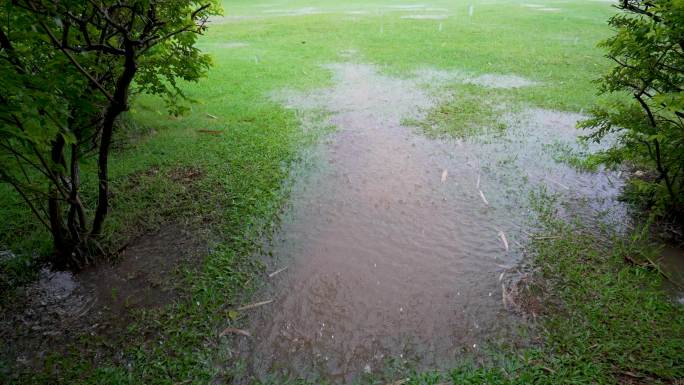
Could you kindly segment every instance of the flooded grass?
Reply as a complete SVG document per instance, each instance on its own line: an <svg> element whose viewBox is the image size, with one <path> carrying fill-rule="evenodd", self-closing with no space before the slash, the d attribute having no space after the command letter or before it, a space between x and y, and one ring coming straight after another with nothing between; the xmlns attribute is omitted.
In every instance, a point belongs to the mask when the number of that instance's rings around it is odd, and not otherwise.
<svg viewBox="0 0 684 385"><path fill-rule="evenodd" d="M612 226L626 214L612 199L622 183L609 172L586 173L554 160L553 142L576 151L574 123L596 98L593 81L609 66L594 43L610 34L604 22L613 12L608 2L550 1L543 4L433 1L429 3L297 1L284 2L240 0L224 3L225 16L213 20L200 48L213 54L215 65L207 80L183 88L196 101L188 117L166 118L161 101L139 96L131 115L147 131L123 141L112 162L113 209L107 229L108 243L122 245L140 236L152 236L169 223L190 223L207 232L206 254L178 266L179 276L162 271L153 281L174 280L173 295L136 310L128 322L98 334L83 326L58 343L47 333L44 352L33 357L16 356L16 347L2 337L0 368L3 383L42 384L236 383L250 381L249 373L266 373L254 381L295 382L278 376L284 372L317 382L414 383L656 383L682 378L682 313L661 290L658 273L621 262L629 248L609 248L595 229L597 212ZM0 186L0 247L2 254L2 285L12 288L35 277L34 256L49 252L46 233L37 227L12 193ZM559 197L558 214L567 220L577 213L588 228L550 220L536 237L519 230L535 213L528 194L539 185ZM506 293L511 307L541 326L523 340L483 338L516 316L505 311ZM527 255L532 265L520 273L532 278L526 286L511 287L516 262ZM289 323L309 334L284 335L280 327ZM31 331L3 317L2 330ZM259 343L251 365L240 353ZM42 286L59 297L71 289ZM332 124L338 130L316 146ZM174 236L163 243L183 251ZM83 180L87 190L94 190L95 180ZM454 315L465 303L471 313ZM261 250L279 255L258 259ZM44 282L54 283L65 277L49 276ZM298 180L313 184L302 192ZM413 336L420 344L401 345ZM328 149L310 157L310 149ZM270 293L263 283L275 283ZM414 132L416 124L427 136Z"/></svg>
<svg viewBox="0 0 684 385"><path fill-rule="evenodd" d="M425 134L431 137L451 137L463 139L484 134L503 134L507 128L507 122L502 118L503 112L513 108L509 99L497 92L476 86L461 85L446 88L446 100L439 105L430 109L423 120L406 120L405 124L417 127Z"/></svg>

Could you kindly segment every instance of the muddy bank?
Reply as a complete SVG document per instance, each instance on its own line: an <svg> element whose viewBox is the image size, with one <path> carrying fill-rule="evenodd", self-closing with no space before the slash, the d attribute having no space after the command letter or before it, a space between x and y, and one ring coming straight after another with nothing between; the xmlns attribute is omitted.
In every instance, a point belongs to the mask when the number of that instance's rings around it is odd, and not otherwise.
<svg viewBox="0 0 684 385"><path fill-rule="evenodd" d="M199 231L190 231L179 223L164 225L159 231L136 238L124 249L116 263L100 263L76 274L70 272L42 270L36 282L22 289L18 297L20 301L6 309L0 320L0 337L3 341L0 352L1 359L12 361L21 366L41 367L47 355L65 350L73 342L84 336L92 337L105 336L115 342L120 330L124 329L136 311L160 308L179 299L179 268L199 259L207 249Z"/></svg>
<svg viewBox="0 0 684 385"><path fill-rule="evenodd" d="M565 140L573 146L577 135L574 125L579 115L532 109L503 116L510 127L505 135L464 140L430 140L401 124L407 119L419 119L444 96L426 88L439 72L423 71L406 80L380 75L378 68L369 65L339 64L327 66L335 75L334 87L305 94L285 92L278 96L287 107L299 110L327 110L338 130L321 149L320 167L297 187L286 220L270 248L272 269L289 266L261 296L274 298L273 304L253 312L253 338L243 346L248 378L281 374L348 382L364 373L377 372L390 360L401 362L409 358L418 368L446 367L465 352L477 352L489 339L513 334L519 319L505 309L502 285L522 255L521 249L532 211L529 194L540 187L593 215L598 210L608 209L615 214L615 198L621 183L609 173L583 174L555 161L543 145L553 140ZM483 86L491 86L494 76L484 77ZM512 87L526 86L513 76Z"/></svg>

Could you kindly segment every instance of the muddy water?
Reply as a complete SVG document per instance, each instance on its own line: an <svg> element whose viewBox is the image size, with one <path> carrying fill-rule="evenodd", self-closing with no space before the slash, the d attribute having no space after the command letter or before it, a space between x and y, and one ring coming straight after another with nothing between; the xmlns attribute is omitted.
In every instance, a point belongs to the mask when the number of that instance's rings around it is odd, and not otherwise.
<svg viewBox="0 0 684 385"><path fill-rule="evenodd" d="M519 261L523 230L530 216L528 192L540 184L571 201L587 201L592 210L610 206L617 189L608 174L584 175L555 162L542 144L560 138L574 144L576 116L541 110L531 110L504 116L510 127L506 136L464 141L438 141L427 139L401 123L408 118L419 118L440 96L424 87L435 80L424 74L407 80L382 76L373 65L341 64L328 66L335 75L335 87L317 92L279 96L288 107L299 110L322 109L332 112L330 121L338 130L323 147L319 171L299 183L286 220L270 249L276 257L272 269L287 266L287 270L275 277L273 290L261 293L276 300L256 313L252 327L254 337L246 350L249 374L262 377L276 373L306 377L318 376L337 382L348 382L365 372L377 372L387 360L411 358L422 367L442 367L467 351L477 351L488 339L509 331L516 319L503 308L501 273Z"/></svg>
<svg viewBox="0 0 684 385"><path fill-rule="evenodd" d="M659 266L668 277L664 282L666 290L670 292L676 302L684 306L684 248L680 245L678 246L667 246L663 249L660 257L658 261Z"/></svg>

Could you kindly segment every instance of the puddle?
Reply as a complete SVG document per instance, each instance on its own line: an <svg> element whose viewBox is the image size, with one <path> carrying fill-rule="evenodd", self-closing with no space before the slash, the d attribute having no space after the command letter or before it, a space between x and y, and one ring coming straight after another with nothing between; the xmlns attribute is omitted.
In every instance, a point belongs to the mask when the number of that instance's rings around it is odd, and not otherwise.
<svg viewBox="0 0 684 385"><path fill-rule="evenodd" d="M395 10L404 11L411 11L423 9L427 8L428 6L424 4L407 4L405 5L397 5L385 6L384 8Z"/></svg>
<svg viewBox="0 0 684 385"><path fill-rule="evenodd" d="M22 303L16 306L19 312L8 311L0 316L0 331L4 340L14 342L0 346L0 357L16 357L18 362L27 365L40 365L45 354L55 350L55 346L67 346L66 342L71 341L82 335L111 333L126 325L131 311L157 308L172 302L177 296L174 275L181 262L198 257L202 248L197 236L192 236L178 224L164 226L160 231L140 237L132 242L123 252L120 262L114 265L104 263L87 269L75 275L69 272L53 272L47 269L41 270L39 280L25 288Z"/></svg>
<svg viewBox="0 0 684 385"><path fill-rule="evenodd" d="M532 86L538 84L535 82L525 78L513 75L504 75L486 74L470 79L466 79L464 83L474 84L489 88L506 88L506 89Z"/></svg>
<svg viewBox="0 0 684 385"><path fill-rule="evenodd" d="M300 16L321 14L324 13L321 9L314 7L303 7L305 8L294 9L272 10L264 10L263 12L270 15L277 16Z"/></svg>
<svg viewBox="0 0 684 385"><path fill-rule="evenodd" d="M252 311L251 340L242 339L247 375L244 382L277 374L350 382L363 373L376 373L389 360L411 359L418 368L445 368L465 352L477 352L488 340L512 333L519 319L505 310L500 274L520 260L525 227L532 213L528 194L540 185L591 212L612 207L621 183L609 173L583 174L553 160L542 144L560 138L573 142L578 133L573 126L580 115L533 109L505 116L511 128L504 136L462 141L433 141L400 124L406 118L419 118L439 100L421 86L426 78L400 79L381 75L373 65L337 64L328 67L335 75L333 88L308 93L282 92L278 97L287 107L302 111L315 109L331 111L330 123L339 129L321 149L320 167L309 177L298 182L283 225L268 248L275 258L269 261L273 272L287 265L287 269L273 278L273 287L261 293L257 300L274 299L269 305Z"/></svg>
<svg viewBox="0 0 684 385"><path fill-rule="evenodd" d="M448 18L448 16L446 15L404 15L406 16L401 16L401 19L407 19L426 20L443 20Z"/></svg>
<svg viewBox="0 0 684 385"><path fill-rule="evenodd" d="M666 288L673 296L676 302L684 306L684 250L680 247L670 246L666 246L662 252L658 263L668 277L668 278L664 283Z"/></svg>
<svg viewBox="0 0 684 385"><path fill-rule="evenodd" d="M242 42L228 42L224 43L220 43L216 45L221 48L231 49L248 47L249 45L248 43Z"/></svg>
<svg viewBox="0 0 684 385"><path fill-rule="evenodd" d="M425 86L430 86L433 82L438 87L444 83L451 82L466 84L473 84L488 88L502 89L511 88L518 88L538 85L540 83L517 75L507 74L486 74L474 76L465 72L456 71L440 70L429 68L422 68L414 72L414 76Z"/></svg>

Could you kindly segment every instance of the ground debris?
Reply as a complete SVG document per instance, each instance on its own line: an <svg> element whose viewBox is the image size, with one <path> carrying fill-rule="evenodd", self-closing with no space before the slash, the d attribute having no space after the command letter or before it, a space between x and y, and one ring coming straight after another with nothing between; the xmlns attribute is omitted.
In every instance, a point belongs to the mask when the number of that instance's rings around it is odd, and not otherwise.
<svg viewBox="0 0 684 385"><path fill-rule="evenodd" d="M485 205L489 205L489 203L482 191L483 190L478 190L479 192L479 194Z"/></svg>
<svg viewBox="0 0 684 385"><path fill-rule="evenodd" d="M251 337L251 333L248 331L243 329L231 328L225 328L219 335L220 338L229 334L235 334L244 336L249 337Z"/></svg>
<svg viewBox="0 0 684 385"><path fill-rule="evenodd" d="M286 270L287 270L287 266L273 272L269 274L268 275L269 278L271 278L277 275Z"/></svg>
<svg viewBox="0 0 684 385"><path fill-rule="evenodd" d="M204 129L200 129L196 132L213 135L219 135L223 133L223 131L219 130L212 130Z"/></svg>
<svg viewBox="0 0 684 385"><path fill-rule="evenodd" d="M507 253L509 250L509 245L505 234L503 231L499 231L499 233L498 234L503 244L506 251Z"/></svg>
<svg viewBox="0 0 684 385"><path fill-rule="evenodd" d="M255 308L269 304L273 302L273 300L265 300L267 301L263 301L250 304L242 306L237 309L239 311L247 310Z"/></svg>

